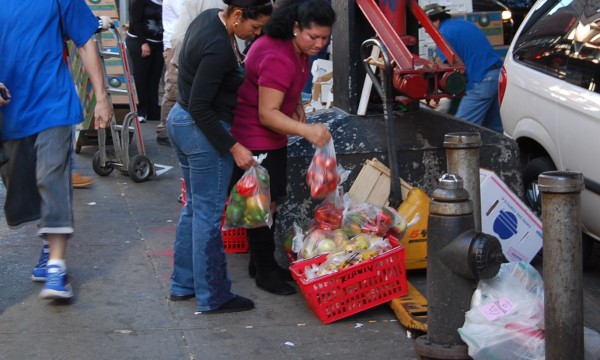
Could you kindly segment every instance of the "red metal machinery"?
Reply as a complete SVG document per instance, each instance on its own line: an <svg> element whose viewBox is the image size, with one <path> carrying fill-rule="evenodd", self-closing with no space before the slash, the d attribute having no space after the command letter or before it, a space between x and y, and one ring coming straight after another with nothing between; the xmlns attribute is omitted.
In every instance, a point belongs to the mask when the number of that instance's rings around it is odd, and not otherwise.
<svg viewBox="0 0 600 360"><path fill-rule="evenodd" d="M399 102L409 109L417 109L419 100L435 100L445 97L453 97L462 95L466 86L466 80L464 76L464 65L459 57L437 30L415 0L384 1L384 5L392 5L396 9L387 8L388 18L374 0L355 0L356 3L377 34L377 38L368 39L361 44L361 53L366 71L372 81L373 86L382 98L388 145L389 166L391 173L390 206L397 207L402 200L397 161L397 151L394 124L394 102ZM447 59L447 64L433 63L410 52L408 48L416 43L416 37L406 34L406 18L407 10L411 12L431 37ZM376 76L373 66L380 68L381 82ZM394 20L395 28L389 23L388 16Z"/></svg>
<svg viewBox="0 0 600 360"><path fill-rule="evenodd" d="M420 100L435 100L445 97L451 97L460 96L464 91L466 84L466 80L464 76L464 63L434 26L415 0L395 0L382 1L381 9L374 0L355 0L357 4L377 34L378 39L370 39L364 42L361 49L363 57L368 65L376 65L384 69L384 78L386 72L392 75L392 84L397 94L393 99L406 105L412 102ZM420 24L431 37L446 59L448 64L433 63L410 52L407 46L413 46L416 42L416 37L406 33L406 17L408 10L412 13ZM383 56L383 62L370 58L368 50L374 46L379 47ZM376 84L372 69L366 65L367 72Z"/></svg>

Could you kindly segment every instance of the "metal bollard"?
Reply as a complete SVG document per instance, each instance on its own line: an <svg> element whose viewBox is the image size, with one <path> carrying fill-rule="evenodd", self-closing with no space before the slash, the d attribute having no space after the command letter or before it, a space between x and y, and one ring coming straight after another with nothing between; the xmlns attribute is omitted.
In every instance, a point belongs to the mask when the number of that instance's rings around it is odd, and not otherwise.
<svg viewBox="0 0 600 360"><path fill-rule="evenodd" d="M541 174L538 178L538 183L542 196L543 252L544 303L545 335L545 355L547 360L584 359L583 328L583 305L582 266L580 193L584 188L582 173L561 171L552 171Z"/></svg>
<svg viewBox="0 0 600 360"><path fill-rule="evenodd" d="M473 205L474 229L478 231L482 231L481 208L480 181L480 148L482 144L480 132L457 132L455 133L449 133L445 135L444 145L446 149L448 173L457 174L463 179L464 187L468 192Z"/></svg>
<svg viewBox="0 0 600 360"><path fill-rule="evenodd" d="M460 177L452 174L445 174L439 181L438 188L433 192L428 221L428 254L427 277L428 319L428 333L415 340L415 351L423 357L431 359L469 359L467 348L456 330L464 324L465 314L470 308L471 298L477 284L476 280L491 278L498 273L503 257L500 242L494 237L474 230L473 209L472 203Z"/></svg>

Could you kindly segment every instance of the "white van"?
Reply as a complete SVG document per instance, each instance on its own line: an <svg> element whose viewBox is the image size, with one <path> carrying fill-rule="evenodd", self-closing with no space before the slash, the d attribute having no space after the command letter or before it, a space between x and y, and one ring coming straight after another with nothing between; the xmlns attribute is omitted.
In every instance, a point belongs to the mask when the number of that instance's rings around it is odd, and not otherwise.
<svg viewBox="0 0 600 360"><path fill-rule="evenodd" d="M589 261L593 239L600 240L600 32L600 0L538 0L518 30L507 53L500 77L499 86L500 109L505 134L517 141L520 148L526 199L531 208L540 213L540 198L537 186L537 177L541 172L558 169L582 172L586 188L582 193L582 218L584 237L584 264Z"/></svg>

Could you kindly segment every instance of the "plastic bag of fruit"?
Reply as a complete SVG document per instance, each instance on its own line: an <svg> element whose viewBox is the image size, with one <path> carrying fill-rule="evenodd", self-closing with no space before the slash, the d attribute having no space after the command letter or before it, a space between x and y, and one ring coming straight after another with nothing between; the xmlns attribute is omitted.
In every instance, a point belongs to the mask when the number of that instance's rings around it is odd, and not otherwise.
<svg viewBox="0 0 600 360"><path fill-rule="evenodd" d="M369 260L391 249L391 245L387 239L371 234L359 234L350 240L344 245L327 254L327 259L317 267L306 269L305 274L308 280L313 278L330 274L344 269L361 262Z"/></svg>
<svg viewBox="0 0 600 360"><path fill-rule="evenodd" d="M343 214L351 205L352 200L348 194L342 194L343 189L340 185L338 188L324 199L315 209L314 214L314 218L318 228L324 230L332 231L342 227L342 222Z"/></svg>
<svg viewBox="0 0 600 360"><path fill-rule="evenodd" d="M306 233L298 232L294 242L295 246L293 248L296 253L298 259L309 259L329 252L336 249L337 245L334 239L334 232L318 229L314 229Z"/></svg>
<svg viewBox="0 0 600 360"><path fill-rule="evenodd" d="M307 171L307 183L310 188L310 197L317 199L323 199L336 190L337 186L341 182L341 178L338 172L337 164L333 139L331 139L325 146L317 148Z"/></svg>
<svg viewBox="0 0 600 360"><path fill-rule="evenodd" d="M406 219L394 209L390 207L376 205L368 203L363 203L351 206L344 215L342 226L348 234L355 235L361 233L366 233L375 234L379 236L384 236L390 231L396 238L402 238L406 230L407 226Z"/></svg>
<svg viewBox="0 0 600 360"><path fill-rule="evenodd" d="M229 200L225 212L225 220L223 226L223 230L234 228L253 228L265 226L271 227L273 222L271 211L270 182L268 171L259 164L266 158L266 154L262 154L255 158L258 164L245 171L245 172L232 189L230 193Z"/></svg>

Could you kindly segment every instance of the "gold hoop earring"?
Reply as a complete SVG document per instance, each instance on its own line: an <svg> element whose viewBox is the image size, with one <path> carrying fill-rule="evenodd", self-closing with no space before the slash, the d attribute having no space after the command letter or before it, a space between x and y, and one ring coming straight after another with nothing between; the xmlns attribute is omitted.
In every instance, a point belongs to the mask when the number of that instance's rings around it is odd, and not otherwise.
<svg viewBox="0 0 600 360"><path fill-rule="evenodd" d="M234 24L234 27L237 27L239 23L238 22L234 22L233 26Z"/></svg>

